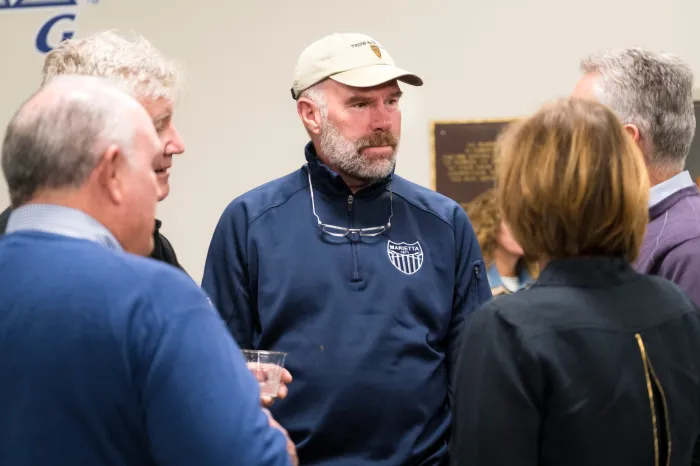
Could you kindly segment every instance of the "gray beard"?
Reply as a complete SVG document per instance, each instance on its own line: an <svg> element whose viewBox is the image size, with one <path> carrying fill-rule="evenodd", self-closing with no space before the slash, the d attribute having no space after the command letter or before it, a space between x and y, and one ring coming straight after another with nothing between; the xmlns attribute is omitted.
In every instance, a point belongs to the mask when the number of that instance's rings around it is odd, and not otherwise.
<svg viewBox="0 0 700 466"><path fill-rule="evenodd" d="M386 177L395 169L397 148L395 148L390 159L371 160L364 158L358 149L358 144L345 138L327 119L323 119L320 130L320 143L321 151L329 164L345 175L361 182L370 184Z"/></svg>

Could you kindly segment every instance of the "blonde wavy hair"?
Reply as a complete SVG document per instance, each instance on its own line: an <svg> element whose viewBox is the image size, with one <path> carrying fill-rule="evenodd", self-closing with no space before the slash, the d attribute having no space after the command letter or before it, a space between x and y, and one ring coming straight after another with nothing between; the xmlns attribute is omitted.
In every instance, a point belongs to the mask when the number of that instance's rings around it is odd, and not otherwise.
<svg viewBox="0 0 700 466"><path fill-rule="evenodd" d="M107 78L128 89L137 99L167 99L174 103L180 98L183 90L183 83L181 70L177 64L167 59L147 40L140 35L130 40L111 30L102 32L84 38L65 40L46 55L43 68L42 86L55 77L62 75L86 75Z"/></svg>
<svg viewBox="0 0 700 466"><path fill-rule="evenodd" d="M502 218L494 189L489 189L475 198L467 204L465 209L475 231L485 262L489 265L493 260L493 254L498 245L497 241Z"/></svg>
<svg viewBox="0 0 700 466"><path fill-rule="evenodd" d="M501 223L503 219L497 195L496 189L489 189L479 195L466 205L465 209L475 231L485 262L488 266L492 264L494 260L494 252L498 246L498 237L500 233ZM538 269L535 262L523 256L518 264L519 268L525 266L529 274L534 278L537 274Z"/></svg>

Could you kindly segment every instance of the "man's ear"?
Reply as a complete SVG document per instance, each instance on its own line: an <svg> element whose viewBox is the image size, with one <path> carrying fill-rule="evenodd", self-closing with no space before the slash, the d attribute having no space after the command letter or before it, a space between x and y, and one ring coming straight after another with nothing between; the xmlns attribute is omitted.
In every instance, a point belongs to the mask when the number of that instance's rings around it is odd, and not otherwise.
<svg viewBox="0 0 700 466"><path fill-rule="evenodd" d="M297 102L297 111L305 127L310 134L318 135L320 131L321 121L321 113L316 103L309 99L302 96Z"/></svg>
<svg viewBox="0 0 700 466"><path fill-rule="evenodd" d="M126 178L126 170L128 162L120 148L116 145L110 145L103 153L100 161L95 169L95 173L98 178L99 185L102 186L110 200L116 204L121 204L123 200L124 186L124 182Z"/></svg>
<svg viewBox="0 0 700 466"><path fill-rule="evenodd" d="M627 132L633 139L635 143L640 144L641 135L639 129L637 125L631 124L627 124L623 126L625 127L624 128Z"/></svg>

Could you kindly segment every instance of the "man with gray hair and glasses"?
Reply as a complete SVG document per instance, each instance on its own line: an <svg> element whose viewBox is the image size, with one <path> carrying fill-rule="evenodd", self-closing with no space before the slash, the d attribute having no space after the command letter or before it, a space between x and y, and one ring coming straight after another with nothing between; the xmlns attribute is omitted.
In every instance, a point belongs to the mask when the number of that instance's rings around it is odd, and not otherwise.
<svg viewBox="0 0 700 466"><path fill-rule="evenodd" d="M168 196L170 190L169 179L170 170L173 164L173 155L184 153L185 147L183 141L173 122L173 113L182 90L182 78L180 69L175 63L167 59L146 39L139 36L132 39L128 39L112 31L104 31L82 38L66 40L46 55L43 67L42 84L56 76L70 74L103 77L113 79L123 83L145 108L151 117L162 143L163 151L156 161L155 169L160 190L159 202ZM169 241L161 232L161 220L153 219L153 250L145 253L153 258L170 264L182 269L173 247ZM3 233L12 209L8 208L0 216L0 234Z"/></svg>
<svg viewBox="0 0 700 466"><path fill-rule="evenodd" d="M617 113L629 134L636 142L644 155L651 184L649 207L650 221L636 266L640 272L661 276L678 284L696 304L700 306L700 192L685 167L696 126L692 91L693 77L691 68L676 57L636 48L628 48L590 57L582 61L581 68L583 75L572 94L596 98Z"/></svg>
<svg viewBox="0 0 700 466"><path fill-rule="evenodd" d="M147 466L235 465L285 466L296 463L295 450L283 431L260 406L258 385L233 339L201 290L189 277L168 265L141 257L153 248L153 219L162 188L154 171L163 154L163 145L146 110L134 99L104 79L82 76L64 76L51 81L22 105L9 124L2 149L2 166L14 208L0 246L0 427L0 465L114 465Z"/></svg>

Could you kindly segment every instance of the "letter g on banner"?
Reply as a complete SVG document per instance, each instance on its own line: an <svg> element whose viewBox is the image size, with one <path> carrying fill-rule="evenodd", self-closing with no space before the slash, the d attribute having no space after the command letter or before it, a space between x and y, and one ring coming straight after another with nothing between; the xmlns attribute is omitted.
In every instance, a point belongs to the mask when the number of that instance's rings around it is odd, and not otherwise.
<svg viewBox="0 0 700 466"><path fill-rule="evenodd" d="M36 40L36 48L43 53L48 53L58 44L49 45L49 37L59 22L70 21L71 25L75 21L76 15L74 14L61 14L50 19L42 26L37 35ZM70 30L64 30L60 32L61 36L60 42L71 39L76 31Z"/></svg>

